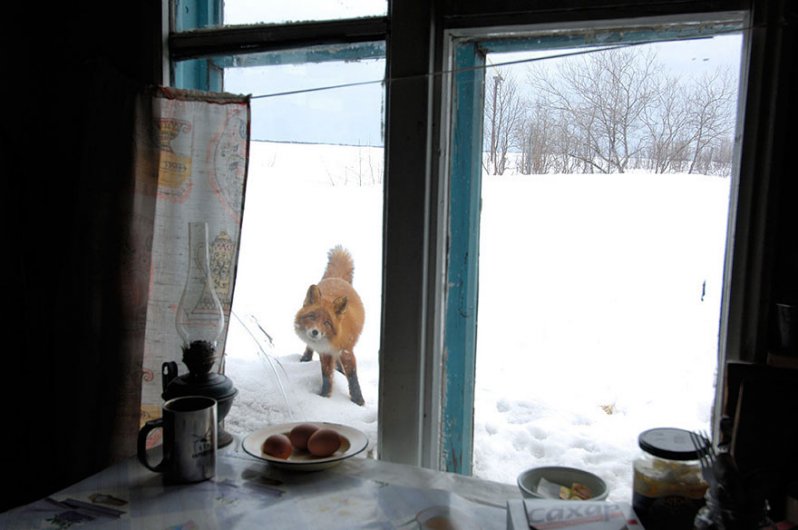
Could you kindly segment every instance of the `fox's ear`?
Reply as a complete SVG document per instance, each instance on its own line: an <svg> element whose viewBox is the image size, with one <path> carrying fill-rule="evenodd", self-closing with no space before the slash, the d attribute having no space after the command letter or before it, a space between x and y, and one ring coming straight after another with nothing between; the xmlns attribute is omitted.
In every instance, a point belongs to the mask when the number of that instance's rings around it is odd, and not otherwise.
<svg viewBox="0 0 798 530"><path fill-rule="evenodd" d="M321 292L318 286L314 284L309 287L303 304L303 307L316 303L321 297Z"/></svg>
<svg viewBox="0 0 798 530"><path fill-rule="evenodd" d="M338 315L342 314L346 309L348 303L348 299L346 296L342 296L335 299L333 305L335 313Z"/></svg>

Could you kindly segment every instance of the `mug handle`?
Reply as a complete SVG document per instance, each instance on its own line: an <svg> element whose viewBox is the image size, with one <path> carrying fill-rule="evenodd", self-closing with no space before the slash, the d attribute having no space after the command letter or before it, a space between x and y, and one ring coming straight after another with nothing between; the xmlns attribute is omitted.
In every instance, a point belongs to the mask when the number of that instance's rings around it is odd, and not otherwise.
<svg viewBox="0 0 798 530"><path fill-rule="evenodd" d="M163 472L165 469L165 455L162 461L153 467L149 462L147 458L146 445L147 438L150 432L158 428L163 428L163 418L158 418L158 419L147 421L140 431L139 431L137 443L137 455L138 459L144 466L153 471L158 472Z"/></svg>

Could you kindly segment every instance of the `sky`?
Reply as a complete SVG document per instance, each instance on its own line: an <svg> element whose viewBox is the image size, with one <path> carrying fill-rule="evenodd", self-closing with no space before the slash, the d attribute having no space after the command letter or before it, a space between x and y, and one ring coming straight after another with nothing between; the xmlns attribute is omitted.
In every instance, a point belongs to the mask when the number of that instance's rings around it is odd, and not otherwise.
<svg viewBox="0 0 798 530"><path fill-rule="evenodd" d="M329 20L370 16L378 16L387 14L387 0L303 0L299 2L287 2L283 0L224 0L224 15L226 24L278 23L313 20Z"/></svg>
<svg viewBox="0 0 798 530"><path fill-rule="evenodd" d="M385 60L365 60L359 61L275 65L271 66L229 69L225 73L225 91L252 95L252 138L258 140L383 146L384 85ZM739 34L652 45L660 61L670 72L683 78L720 68L738 73L742 41ZM491 54L488 58L488 76L492 65L536 57L544 54ZM511 66L521 80L526 64ZM350 83L365 83L361 85L316 91L317 88L336 87ZM263 97L293 91L300 91L296 94ZM555 53L567 53L574 50L559 50Z"/></svg>
<svg viewBox="0 0 798 530"><path fill-rule="evenodd" d="M738 71L740 67L740 57L742 50L742 35L738 33L720 35L708 38L672 41L636 46L641 49L648 48L652 49L663 66L672 73L687 77L691 75L700 75L704 72L718 68ZM538 59L583 51L578 49L560 49L551 51L491 54L488 63L500 66L504 63L532 59Z"/></svg>
<svg viewBox="0 0 798 530"><path fill-rule="evenodd" d="M381 118L384 106L384 88L381 82L385 74L385 60L366 60L368 61L296 64L232 69L225 72L225 90L229 92L251 94L252 121L251 134L253 139L261 140L382 146L383 139ZM271 97L259 96L358 82L376 81L369 84Z"/></svg>

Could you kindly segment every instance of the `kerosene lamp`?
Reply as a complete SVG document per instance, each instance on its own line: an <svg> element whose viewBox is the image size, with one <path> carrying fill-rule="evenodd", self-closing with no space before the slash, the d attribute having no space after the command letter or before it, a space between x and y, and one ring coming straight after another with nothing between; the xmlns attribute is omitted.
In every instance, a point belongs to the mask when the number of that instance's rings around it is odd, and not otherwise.
<svg viewBox="0 0 798 530"><path fill-rule="evenodd" d="M211 397L217 401L218 434L217 447L223 447L232 442L233 437L223 429L223 421L230 409L238 391L229 378L222 373L212 370L217 358L216 350L218 340L224 329L224 311L215 290L210 269L207 222L190 222L189 228L188 274L176 313L176 329L182 341L182 361L190 372L179 377L177 362L166 362L162 364L163 390L162 397L165 401L179 396L196 395Z"/></svg>

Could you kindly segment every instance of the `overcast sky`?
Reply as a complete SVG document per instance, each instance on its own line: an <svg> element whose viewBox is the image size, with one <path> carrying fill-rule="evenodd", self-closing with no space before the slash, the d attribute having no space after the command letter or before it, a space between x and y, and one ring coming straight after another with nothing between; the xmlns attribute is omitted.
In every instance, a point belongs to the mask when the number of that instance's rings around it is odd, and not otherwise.
<svg viewBox="0 0 798 530"><path fill-rule="evenodd" d="M387 15L387 0L300 0L296 1L274 0L224 0L224 19L226 24L280 23L313 20L318 21L373 16Z"/></svg>
<svg viewBox="0 0 798 530"><path fill-rule="evenodd" d="M352 145L382 145L383 141L384 85L380 82L384 78L385 60L370 60L357 62L311 63L227 70L225 74L225 91L252 95L252 139L259 140L347 144ZM741 33L705 39L653 44L660 62L673 73L683 77L714 71L717 67L739 73L742 42ZM515 61L532 55L528 54L491 54L487 64ZM362 82L374 82L362 85L316 91L312 89ZM266 95L300 91L296 94L262 97ZM556 50L553 54L561 54L565 50Z"/></svg>

